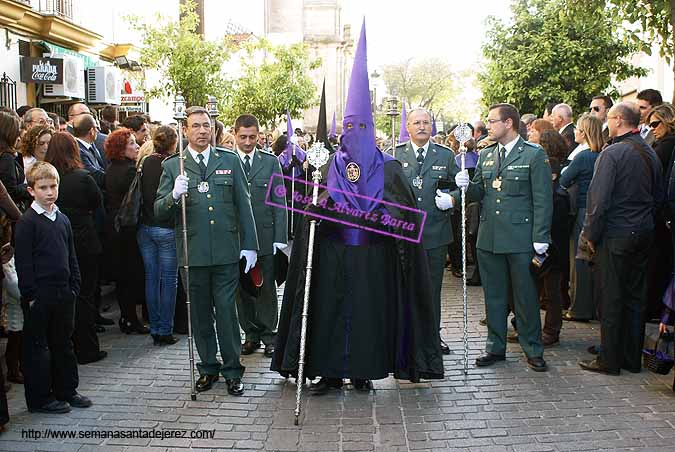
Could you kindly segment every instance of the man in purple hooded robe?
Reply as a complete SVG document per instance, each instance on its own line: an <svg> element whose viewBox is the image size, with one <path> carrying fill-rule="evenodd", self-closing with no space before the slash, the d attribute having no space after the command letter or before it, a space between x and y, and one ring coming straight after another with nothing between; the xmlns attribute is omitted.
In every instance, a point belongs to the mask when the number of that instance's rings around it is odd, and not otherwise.
<svg viewBox="0 0 675 452"><path fill-rule="evenodd" d="M371 390L371 380L385 378L392 374L397 378L413 381L443 378L443 363L434 313L428 264L422 245L328 220L318 222L313 253L313 270L310 293L305 375L309 378L322 377L311 389L318 395L343 386L343 378L350 378L356 390ZM319 197L322 207L309 210L328 212L337 204L368 213L387 213L392 217L412 222L420 220L413 213L380 201L416 209L416 202L399 162L377 149L369 93L364 22L356 52L345 112L340 146L328 163L327 190ZM305 217L296 234L280 317L276 347L270 368L285 376L297 375L308 244L309 217Z"/></svg>

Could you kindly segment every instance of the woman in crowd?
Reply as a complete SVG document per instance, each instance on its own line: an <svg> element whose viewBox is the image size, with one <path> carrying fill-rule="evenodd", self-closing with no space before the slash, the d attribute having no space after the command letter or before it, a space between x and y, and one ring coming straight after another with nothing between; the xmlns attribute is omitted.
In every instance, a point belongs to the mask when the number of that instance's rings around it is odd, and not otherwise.
<svg viewBox="0 0 675 452"><path fill-rule="evenodd" d="M604 144L602 133L602 122L595 117L588 114L584 114L578 119L575 131L575 141L581 145L581 149L561 174L560 184L563 189L569 189L576 186L576 198L573 203L576 207L576 218L573 225L571 239L573 243L571 249L576 253L580 233L584 222L586 210L587 192L593 176L595 162ZM563 315L563 319L569 321L587 321L596 317L597 304L593 286L592 274L588 261L580 259L574 259L574 270L575 276L571 278L570 292L571 304L569 309Z"/></svg>
<svg viewBox="0 0 675 452"><path fill-rule="evenodd" d="M648 267L648 291L646 320L660 317L662 305L662 297L673 275L672 224L669 231L665 221L673 221L675 217L675 212L666 207L657 211L657 217L654 232L654 243L660 244L651 248ZM666 181L672 177L672 166L675 144L675 109L671 103L664 103L653 108L648 114L646 121L655 137L653 147L662 165L663 174Z"/></svg>
<svg viewBox="0 0 675 452"><path fill-rule="evenodd" d="M224 131L221 139L219 142L219 146L225 148L229 150L234 150L235 146L235 140L234 135L228 132Z"/></svg>
<svg viewBox="0 0 675 452"><path fill-rule="evenodd" d="M46 126L37 126L30 129L26 134L21 144L21 152L23 156L23 163L24 173L37 161L43 161L47 152L48 146L52 136L54 133L54 129L50 126L44 125Z"/></svg>
<svg viewBox="0 0 675 452"><path fill-rule="evenodd" d="M137 234L138 243L145 267L145 296L149 317L150 331L155 345L173 345L179 340L172 335L177 286L177 254L173 221L163 222L156 220L154 214L154 202L162 171L162 162L176 152L178 137L176 131L168 126L160 126L156 132L152 141L155 152L139 160L142 176L142 192L143 200L139 226Z"/></svg>
<svg viewBox="0 0 675 452"><path fill-rule="evenodd" d="M0 182L2 182L13 201L22 212L26 210L33 200L27 189L24 170L22 166L17 159L16 146L21 133L20 121L18 115L0 110Z"/></svg>
<svg viewBox="0 0 675 452"><path fill-rule="evenodd" d="M109 257L112 262L112 267L116 284L116 294L120 308L121 316L119 322L120 329L127 334L134 332L140 334L148 334L149 330L138 318L136 311L136 304L143 304L144 296L144 274L143 265L136 239L136 227L123 227L117 232L114 228L114 220L120 208L122 202L136 174L136 160L139 148L132 130L125 128L121 128L111 133L107 138L104 145L106 157L110 162L106 170L105 181L106 235L111 244Z"/></svg>
<svg viewBox="0 0 675 452"><path fill-rule="evenodd" d="M549 130L554 131L555 129L549 121L542 119L535 119L530 125L528 132L528 141L536 144L540 144L540 136L544 131Z"/></svg>
<svg viewBox="0 0 675 452"><path fill-rule="evenodd" d="M57 169L60 178L57 205L62 213L68 217L72 228L76 254L81 276L81 285L80 294L76 301L75 322L73 337L74 350L79 364L85 364L99 361L107 356L107 352L100 350L95 323L98 311L95 302L97 287L99 280L99 262L102 251L102 246L97 233L93 213L102 206L103 197L99 188L89 172L85 170L80 158L80 152L76 140L67 132L59 132L54 134L49 144L45 160L50 163Z"/></svg>

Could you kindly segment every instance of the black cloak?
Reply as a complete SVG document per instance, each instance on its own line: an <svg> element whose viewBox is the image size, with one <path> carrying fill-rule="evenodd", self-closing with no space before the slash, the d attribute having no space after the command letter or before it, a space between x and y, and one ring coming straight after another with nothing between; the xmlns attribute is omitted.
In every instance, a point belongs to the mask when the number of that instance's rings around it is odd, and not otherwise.
<svg viewBox="0 0 675 452"><path fill-rule="evenodd" d="M439 333L434 315L428 260L421 244L370 232L368 246L345 246L340 237L341 224L321 219L316 225L305 359L305 376L310 377L381 379L393 374L395 378L417 382L421 379L442 379L444 372ZM280 317L275 351L270 368L285 377L297 376L306 270L310 216L304 216L296 231ZM384 162L384 201L417 209L412 191L398 161ZM409 211L386 206L390 216L411 222L418 221L417 215ZM320 198L331 204L329 193L325 190Z"/></svg>

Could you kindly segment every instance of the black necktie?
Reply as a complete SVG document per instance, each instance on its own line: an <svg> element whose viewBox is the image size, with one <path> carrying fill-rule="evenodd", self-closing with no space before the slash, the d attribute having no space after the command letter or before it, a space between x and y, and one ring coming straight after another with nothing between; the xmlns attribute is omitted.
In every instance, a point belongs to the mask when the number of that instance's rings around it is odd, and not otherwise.
<svg viewBox="0 0 675 452"><path fill-rule="evenodd" d="M248 177L249 174L251 169L250 158L247 154L244 158L244 165L243 165L245 172Z"/></svg>
<svg viewBox="0 0 675 452"><path fill-rule="evenodd" d="M418 165L418 176L421 172L421 171L424 161L425 158L423 154L424 150L424 148L419 148L418 151L417 159Z"/></svg>
<svg viewBox="0 0 675 452"><path fill-rule="evenodd" d="M501 146L499 150L499 170L501 170L503 163L505 159L505 147Z"/></svg>
<svg viewBox="0 0 675 452"><path fill-rule="evenodd" d="M200 169L202 182L206 180L206 170L207 170L206 166L204 162L204 157L201 153L197 155L198 161L198 165Z"/></svg>

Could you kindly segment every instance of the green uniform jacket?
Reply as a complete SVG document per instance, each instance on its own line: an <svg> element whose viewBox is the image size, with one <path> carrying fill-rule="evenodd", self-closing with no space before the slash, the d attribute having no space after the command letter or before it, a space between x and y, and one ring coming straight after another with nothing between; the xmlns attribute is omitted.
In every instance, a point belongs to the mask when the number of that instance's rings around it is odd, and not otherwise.
<svg viewBox="0 0 675 452"><path fill-rule="evenodd" d="M212 266L239 263L240 249L251 250L258 250L256 229L246 177L240 160L234 152L212 147L205 176L209 186L208 192L200 193L197 188L201 180L199 167L186 148L184 155L184 168L189 180L186 198L188 250L189 266ZM180 203L174 201L172 194L175 179L179 174L179 158L178 154L164 160L162 174L154 206L155 214L158 220L169 220L173 215L177 229L176 238L179 265L184 265L182 224Z"/></svg>
<svg viewBox="0 0 675 452"><path fill-rule="evenodd" d="M532 243L551 243L552 196L552 180L548 157L542 148L520 138L503 163L499 166L497 146L487 147L481 151L473 180L467 189L467 201L481 201L480 223L476 248L496 254L506 254L534 252ZM460 191L454 191L453 198L458 202L461 198Z"/></svg>
<svg viewBox="0 0 675 452"><path fill-rule="evenodd" d="M264 256L273 254L273 243L287 243L287 209L268 205L265 202L272 174L282 175L281 165L275 155L266 151L256 150L252 158L251 169L248 179L251 196L251 201L256 227L259 246L258 256ZM270 202L286 205L285 194L277 194L277 187L284 187L284 179L280 177L274 177L274 184L269 191Z"/></svg>
<svg viewBox="0 0 675 452"><path fill-rule="evenodd" d="M417 176L417 156L410 141L396 146L396 159L400 161L403 167L403 172L410 183L419 209L424 210L427 214L423 232L422 242L424 249L431 249L446 245L452 242L453 238L451 220L452 208L445 211L438 209L435 203L436 191L438 187L438 181L442 179L449 182L455 188L455 176L459 170L456 165L454 153L447 147L430 142L420 175L422 179L422 189L413 186L413 181Z"/></svg>

